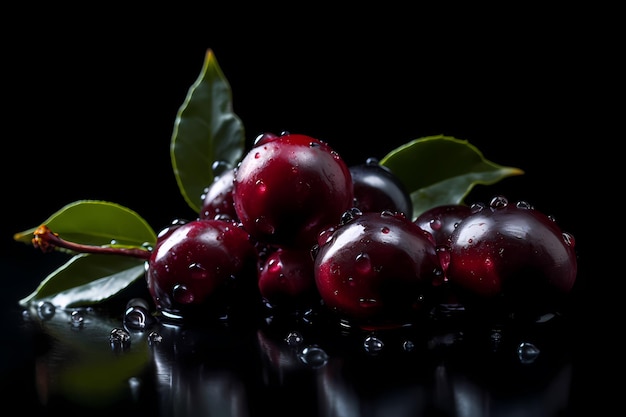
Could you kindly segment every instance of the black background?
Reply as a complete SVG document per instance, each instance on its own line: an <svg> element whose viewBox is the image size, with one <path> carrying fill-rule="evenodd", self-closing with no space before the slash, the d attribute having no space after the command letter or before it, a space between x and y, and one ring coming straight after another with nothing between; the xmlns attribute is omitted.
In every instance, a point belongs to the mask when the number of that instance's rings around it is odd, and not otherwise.
<svg viewBox="0 0 626 417"><path fill-rule="evenodd" d="M580 267L577 295L586 300L581 306L592 322L604 320L598 269L598 224L588 210L602 198L596 194L596 178L603 178L603 139L613 136L596 116L606 88L598 67L611 67L612 54L604 52L597 28L558 16L529 17L515 21L509 14L479 22L460 17L413 15L384 17L384 23L373 14L355 28L352 14L331 21L295 18L236 19L217 27L221 15L208 13L205 22L173 29L166 22L154 30L121 30L118 21L93 27L91 20L71 28L50 21L43 31L34 21L12 34L19 42L4 40L3 50L3 182L4 222L0 222L4 290L0 298L9 324L16 320L18 299L30 293L57 261L13 241L12 234L35 226L64 205L80 199L110 200L135 210L157 230L177 217L194 217L178 190L170 164L169 147L175 116L190 87L199 75L207 48L211 48L232 88L234 112L243 120L248 146L261 131L303 133L328 141L351 165L371 156L381 157L397 146L419 137L442 134L468 140L494 163L522 168L526 173L487 187L477 186L467 200L485 200L500 192L513 200L524 199L550 215L576 238ZM599 333L581 333L582 342L597 346ZM20 355L22 348L3 341L6 356ZM2 368L14 375L20 361Z"/></svg>

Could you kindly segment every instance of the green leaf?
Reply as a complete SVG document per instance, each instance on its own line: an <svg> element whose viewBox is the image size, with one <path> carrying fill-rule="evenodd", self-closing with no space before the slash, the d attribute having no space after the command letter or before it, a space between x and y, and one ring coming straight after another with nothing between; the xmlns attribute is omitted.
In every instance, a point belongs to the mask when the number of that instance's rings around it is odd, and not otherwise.
<svg viewBox="0 0 626 417"><path fill-rule="evenodd" d="M189 90L185 100L177 113L170 148L170 153L174 174L181 193L186 202L198 214L201 207L201 196L204 190L214 179L212 168L213 162L224 162L234 167L243 154L245 145L244 125L232 109L232 95L230 86L221 69L211 49L206 54L201 73Z"/></svg>
<svg viewBox="0 0 626 417"><path fill-rule="evenodd" d="M34 302L49 301L61 308L90 305L102 302L117 294L137 280L145 276L145 261L135 258L122 255L95 255L81 254L75 256L44 279L33 293L19 301L20 306L26 306Z"/></svg>
<svg viewBox="0 0 626 417"><path fill-rule="evenodd" d="M484 158L481 152L467 141L444 135L437 135L415 139L395 149L382 158L380 163L391 170L405 185L410 193L413 203L413 219L430 208L441 205L463 203L466 196L476 184L490 185L510 176L520 175L525 172L518 168L498 165Z"/></svg>
<svg viewBox="0 0 626 417"><path fill-rule="evenodd" d="M155 245L157 237L154 231L146 221L135 212L118 204L104 201L80 200L65 206L55 213L42 223L48 226L52 232L56 233L65 240L83 244L94 245L141 247L147 244ZM15 234L13 238L17 241L30 244L38 225L33 228Z"/></svg>

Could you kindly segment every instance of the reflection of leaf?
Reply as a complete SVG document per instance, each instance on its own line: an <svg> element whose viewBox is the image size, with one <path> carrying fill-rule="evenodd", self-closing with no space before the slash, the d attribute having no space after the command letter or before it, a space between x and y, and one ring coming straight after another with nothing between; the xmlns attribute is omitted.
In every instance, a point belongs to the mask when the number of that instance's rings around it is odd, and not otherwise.
<svg viewBox="0 0 626 417"><path fill-rule="evenodd" d="M113 241L115 245L140 247L146 243L152 245L156 243L156 235L154 231L143 218L133 211L118 204L104 201L80 200L63 207L42 223L46 225L63 239L77 243L93 245L111 245ZM39 225L33 228L14 235L14 240L30 244L34 232Z"/></svg>
<svg viewBox="0 0 626 417"><path fill-rule="evenodd" d="M144 260L121 255L90 255L82 254L74 257L49 275L41 282L36 290L28 296L18 302L24 307L31 302L48 301L62 308L81 305L89 305L98 303L110 298L129 286L139 278L143 278L145 271Z"/></svg>
<svg viewBox="0 0 626 417"><path fill-rule="evenodd" d="M114 320L87 310L79 310L85 320L79 327L71 324L70 310L57 309L54 316L48 320L40 322L42 332L50 336L56 354L47 355L41 359L47 361L47 365L39 370L47 373L46 380L55 382L49 388L53 394L61 396L76 404L97 408L113 405L130 399L129 378L140 376L148 370L151 359L151 354L145 334L137 332L132 333L128 349L114 353L109 339L112 328L123 326L121 320ZM31 317L37 317L36 308L31 306ZM63 352L62 356L57 352Z"/></svg>
<svg viewBox="0 0 626 417"><path fill-rule="evenodd" d="M204 190L213 180L212 163L220 161L225 162L233 166L237 163L243 153L245 145L244 125L232 109L232 99L231 88L210 48L206 54L202 70L198 78L190 88L187 97L178 112L175 122L170 151L173 170L181 193L188 204L197 214L200 210L201 196Z"/></svg>
<svg viewBox="0 0 626 417"><path fill-rule="evenodd" d="M460 204L476 184L492 184L501 180L505 177L524 174L520 168L502 166L487 160L478 149L466 141L447 136L439 135L420 138L407 143L388 153L379 163L390 169L403 183L410 193L413 203L413 219L429 208L441 205L454 204Z"/></svg>

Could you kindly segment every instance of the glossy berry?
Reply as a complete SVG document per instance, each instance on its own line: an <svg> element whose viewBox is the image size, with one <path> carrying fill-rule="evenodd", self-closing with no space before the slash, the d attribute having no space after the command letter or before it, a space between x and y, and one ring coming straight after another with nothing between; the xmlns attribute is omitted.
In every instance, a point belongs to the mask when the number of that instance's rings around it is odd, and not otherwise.
<svg viewBox="0 0 626 417"><path fill-rule="evenodd" d="M231 303L237 303L253 292L249 290L254 286L254 269L256 265L256 250L247 233L238 223L212 219L206 219L177 224L162 231L147 263L147 274L148 288L159 311L167 318L204 319L213 314L224 314Z"/></svg>
<svg viewBox="0 0 626 417"><path fill-rule="evenodd" d="M446 274L451 283L482 299L500 298L504 307L510 311L523 312L539 312L571 291L574 285L577 273L577 263L574 238L568 233L563 232L553 219L524 202L511 205L505 197L497 196L487 205L474 205L472 214L461 221L450 237L449 263Z"/></svg>
<svg viewBox="0 0 626 417"><path fill-rule="evenodd" d="M403 213L409 220L412 216L412 200L404 184L387 168L381 165L377 159L373 158L368 158L365 163L356 165L350 166L350 171L352 176L355 204L353 205L363 212L373 211L376 212L381 212L385 210Z"/></svg>
<svg viewBox="0 0 626 417"><path fill-rule="evenodd" d="M420 228L399 213L385 212L361 212L355 209L345 214L343 223L335 229L320 235L320 244L316 250L314 266L316 284L324 304L342 318L352 322L361 327L397 326L411 320L424 311L430 286L434 281L442 278L442 272L434 245L427 234Z"/></svg>
<svg viewBox="0 0 626 417"><path fill-rule="evenodd" d="M315 282L313 266L313 259L309 250L288 247L270 249L268 254L259 259L258 282L260 293L264 300L271 307L295 312L308 309L319 302L319 296Z"/></svg>
<svg viewBox="0 0 626 417"><path fill-rule="evenodd" d="M202 197L202 206L199 214L199 218L204 219L212 219L218 217L222 219L238 220L234 206L232 194L234 177L234 169L227 169L219 175L214 177L213 181L204 191Z"/></svg>
<svg viewBox="0 0 626 417"><path fill-rule="evenodd" d="M307 135L286 133L279 136L273 135L261 135L236 168L234 182L233 197L236 213L244 227L255 240L286 246L295 246L309 248L315 243L318 232L325 226L337 224L342 213L353 205L352 179L348 168L344 161L327 143Z"/></svg>
<svg viewBox="0 0 626 417"><path fill-rule="evenodd" d="M434 240L435 244L440 245L445 244L449 244L449 238L452 233L460 222L471 213L470 207L462 204L450 204L437 206L425 211L414 220L414 223L431 234Z"/></svg>

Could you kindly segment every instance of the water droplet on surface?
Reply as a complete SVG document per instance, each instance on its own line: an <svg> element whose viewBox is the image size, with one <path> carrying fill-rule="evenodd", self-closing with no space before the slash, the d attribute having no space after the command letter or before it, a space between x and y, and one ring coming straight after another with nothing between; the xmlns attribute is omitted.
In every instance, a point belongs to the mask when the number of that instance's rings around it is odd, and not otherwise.
<svg viewBox="0 0 626 417"><path fill-rule="evenodd" d="M173 299L177 302L183 304L189 304L193 303L194 299L194 294L186 286L181 284L178 284L173 287L172 292Z"/></svg>
<svg viewBox="0 0 626 417"><path fill-rule="evenodd" d="M147 309L142 306L132 306L128 307L124 314L123 321L125 327L132 330L144 330L154 321Z"/></svg>
<svg viewBox="0 0 626 417"><path fill-rule="evenodd" d="M56 310L55 306L50 302L48 301L44 301L40 303L39 304L37 310L38 316L43 320L48 320L54 317Z"/></svg>
<svg viewBox="0 0 626 417"><path fill-rule="evenodd" d="M517 354L519 359L522 364L528 364L532 363L536 360L540 353L540 351L534 344L526 342L521 342L517 349Z"/></svg>
<svg viewBox="0 0 626 417"><path fill-rule="evenodd" d="M298 355L299 360L306 365L310 366L311 368L315 369L319 368L327 364L329 358L327 353L322 349L316 346L306 346Z"/></svg>
<svg viewBox="0 0 626 417"><path fill-rule="evenodd" d="M413 341L409 340L407 340L402 343L402 349L406 352L411 352L415 349L415 345Z"/></svg>
<svg viewBox="0 0 626 417"><path fill-rule="evenodd" d="M288 345L293 347L298 346L303 342L303 338L301 334L300 333L296 331L291 331L285 338L285 340Z"/></svg>
<svg viewBox="0 0 626 417"><path fill-rule="evenodd" d="M163 339L162 335L155 331L151 331L148 336L148 341L150 345L158 344L161 343Z"/></svg>
<svg viewBox="0 0 626 417"><path fill-rule="evenodd" d="M369 273L372 269L371 259L370 258L368 254L366 253L361 252L356 256L355 263L355 269L360 272L363 273Z"/></svg>
<svg viewBox="0 0 626 417"><path fill-rule="evenodd" d="M130 346L131 340L130 333L124 329L120 328L113 328L110 333L109 339L112 350L116 351L127 350Z"/></svg>
<svg viewBox="0 0 626 417"><path fill-rule="evenodd" d="M366 352L370 353L371 354L376 354L382 351L384 347L384 343L378 338L374 336L370 335L364 339L363 346Z"/></svg>
<svg viewBox="0 0 626 417"><path fill-rule="evenodd" d="M81 327L84 323L84 316L81 311L75 310L71 312L70 321L70 322L73 327Z"/></svg>

